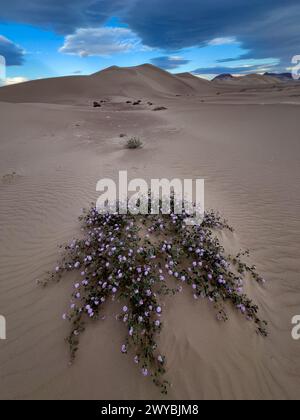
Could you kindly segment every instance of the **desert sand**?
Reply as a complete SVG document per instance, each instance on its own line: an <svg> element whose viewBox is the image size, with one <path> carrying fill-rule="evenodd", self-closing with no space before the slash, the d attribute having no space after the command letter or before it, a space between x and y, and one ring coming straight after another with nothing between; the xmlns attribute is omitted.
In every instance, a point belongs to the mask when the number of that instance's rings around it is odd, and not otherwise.
<svg viewBox="0 0 300 420"><path fill-rule="evenodd" d="M251 260L268 282L263 287L249 282L247 292L261 307L261 316L269 322L269 337L265 339L257 335L251 325L233 310L226 324L217 322L214 312L207 302L194 302L190 288L165 303L164 326L159 343L168 360L167 378L173 383L168 398L176 399L298 399L300 395L300 343L291 338L291 318L300 313L300 182L299 165L300 147L298 131L300 112L300 84L258 83L259 76L238 82L210 82L186 74L175 76L148 65L129 69L111 68L94 75L35 81L0 89L0 313L7 317L7 341L0 341L0 399L158 399L162 398L149 379L141 377L131 358L120 353L120 346L126 333L114 315L120 304L108 307L105 320L92 324L83 337L77 360L72 367L68 367L68 347L64 341L70 326L61 319L70 299L72 276L44 290L37 285L56 264L60 253L58 246L81 234L77 218L82 209L97 199L96 184L100 178L117 178L119 170L128 170L130 177L206 178L206 207L219 210L235 228L235 233L222 234L222 239L228 250L251 249ZM143 149L134 151L125 149L121 133L140 137L144 143ZM153 112L154 106L166 106L166 111ZM92 108L95 101L104 101L101 108ZM134 106L125 102L141 100L141 105Z"/></svg>

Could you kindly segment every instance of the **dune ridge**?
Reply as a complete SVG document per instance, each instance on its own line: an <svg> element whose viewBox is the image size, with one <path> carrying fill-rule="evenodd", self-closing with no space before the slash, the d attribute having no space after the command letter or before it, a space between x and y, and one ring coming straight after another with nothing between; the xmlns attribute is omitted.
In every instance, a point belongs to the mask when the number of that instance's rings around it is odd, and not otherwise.
<svg viewBox="0 0 300 420"><path fill-rule="evenodd" d="M0 101L19 102L71 103L75 100L89 100L107 95L112 96L132 97L144 96L150 98L165 95L187 95L196 93L195 87L171 74L149 64L130 68L111 67L104 70L88 76L73 76L31 81L18 86L17 85L0 88Z"/></svg>
<svg viewBox="0 0 300 420"><path fill-rule="evenodd" d="M212 81L206 80L190 73L173 74L149 64L132 67L122 67L112 66L88 76L70 76L31 81L15 85L7 86L0 88L0 101L16 103L45 103L79 105L85 105L101 98L110 97L138 100L144 98L148 100L162 99L166 97L186 97L213 98L217 95L234 93L242 89L251 90L256 90L256 94L260 94L265 90L275 94L277 89L286 93L291 90L298 95L300 91L300 84L293 81L285 82L271 75L250 74L242 77L222 78L217 78Z"/></svg>

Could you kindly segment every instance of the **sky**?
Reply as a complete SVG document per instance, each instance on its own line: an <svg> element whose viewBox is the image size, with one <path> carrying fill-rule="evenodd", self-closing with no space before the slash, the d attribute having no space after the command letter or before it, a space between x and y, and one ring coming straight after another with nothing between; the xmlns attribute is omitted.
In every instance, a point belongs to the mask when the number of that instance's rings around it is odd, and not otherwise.
<svg viewBox="0 0 300 420"><path fill-rule="evenodd" d="M208 78L220 73L243 74L258 72L280 72L290 70L292 57L300 54L300 0L294 0L47 0L12 0L6 1L0 0L0 55L4 56L6 61L6 84L41 78L71 75L91 74L112 65L129 66L151 63L173 73L189 72Z"/></svg>

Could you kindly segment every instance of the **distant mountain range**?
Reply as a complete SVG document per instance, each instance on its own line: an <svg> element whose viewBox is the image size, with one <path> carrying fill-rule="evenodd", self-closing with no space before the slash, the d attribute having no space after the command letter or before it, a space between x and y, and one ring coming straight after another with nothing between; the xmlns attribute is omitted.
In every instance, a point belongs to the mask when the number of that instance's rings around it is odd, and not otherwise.
<svg viewBox="0 0 300 420"><path fill-rule="evenodd" d="M234 79L234 76L230 74L221 74L217 76L213 79L213 81L218 80L220 80L221 81Z"/></svg>
<svg viewBox="0 0 300 420"><path fill-rule="evenodd" d="M293 82L295 81L291 73L287 72L288 73L273 73L267 72L262 75L257 74L257 75L253 74L241 76L234 76L231 74L221 74L217 76L212 80L215 81L240 81L243 79L245 80L251 77L261 78L261 81L268 82L267 78L271 82L279 81L284 82Z"/></svg>
<svg viewBox="0 0 300 420"><path fill-rule="evenodd" d="M293 77L291 73L267 73L269 72L265 73L265 76L275 77L281 80L286 81L294 81Z"/></svg>

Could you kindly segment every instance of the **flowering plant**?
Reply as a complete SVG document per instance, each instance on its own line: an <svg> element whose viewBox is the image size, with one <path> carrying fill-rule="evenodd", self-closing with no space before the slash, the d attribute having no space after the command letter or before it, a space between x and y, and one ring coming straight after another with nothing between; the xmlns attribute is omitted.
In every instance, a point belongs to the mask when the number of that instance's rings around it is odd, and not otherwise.
<svg viewBox="0 0 300 420"><path fill-rule="evenodd" d="M183 283L190 286L195 299L207 299L215 306L218 320L227 321L226 303L233 305L239 312L256 325L257 332L263 336L267 336L266 323L258 317L258 308L243 292L243 284L246 274L250 273L254 280L261 283L265 281L257 274L255 267L250 267L242 261L242 257L248 253L241 253L234 257L225 255L225 251L214 234L215 230L232 229L214 212L206 213L201 226L187 226L185 222L186 215L138 215L102 214L93 206L80 219L83 225L84 237L73 241L65 247L64 255L60 264L50 276L50 280L59 281L65 272L77 271L75 280L70 309L63 317L71 322L71 331L67 339L70 349L71 361L74 361L79 343L79 336L84 332L88 319L97 320L103 312L106 304L111 300L119 299L121 308L117 318L124 323L127 333L120 349L122 353L132 352L134 362L138 365L142 375L151 377L154 383L161 388L161 393L167 393L169 383L164 377L166 370L166 357L159 352L156 339L162 328L163 296L181 292Z"/></svg>

